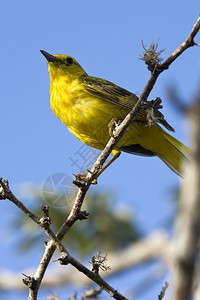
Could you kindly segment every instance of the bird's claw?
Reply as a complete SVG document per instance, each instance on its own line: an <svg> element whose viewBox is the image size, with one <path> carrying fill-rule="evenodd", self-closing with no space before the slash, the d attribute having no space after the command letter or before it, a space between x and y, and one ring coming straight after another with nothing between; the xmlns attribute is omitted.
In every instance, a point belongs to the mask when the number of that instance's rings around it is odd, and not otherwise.
<svg viewBox="0 0 200 300"><path fill-rule="evenodd" d="M87 175L88 174L74 174L76 181L84 181ZM94 184L97 184L97 179L95 179L90 183ZM90 170L86 169L86 171L90 172Z"/></svg>
<svg viewBox="0 0 200 300"><path fill-rule="evenodd" d="M109 130L109 134L112 138L113 137L115 136L115 132L118 125L119 126L121 124L122 120L116 118L112 118L108 125Z"/></svg>

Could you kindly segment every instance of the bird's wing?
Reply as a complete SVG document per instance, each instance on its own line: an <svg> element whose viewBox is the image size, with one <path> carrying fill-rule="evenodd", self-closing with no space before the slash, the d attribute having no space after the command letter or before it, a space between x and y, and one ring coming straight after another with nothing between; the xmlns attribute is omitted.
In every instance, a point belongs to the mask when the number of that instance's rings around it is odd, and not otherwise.
<svg viewBox="0 0 200 300"><path fill-rule="evenodd" d="M93 95L98 96L108 101L110 101L120 106L129 110L133 108L136 103L138 99L138 97L130 92L120 87L109 81L102 79L90 76L86 76L82 78L84 87L86 91Z"/></svg>
<svg viewBox="0 0 200 300"><path fill-rule="evenodd" d="M122 88L107 80L94 77L90 76L83 76L82 81L85 90L91 94L92 94L108 101L112 102L117 105L127 109L132 110L136 103L138 99L136 95ZM158 110L163 107L159 104L157 108L155 104L159 101L155 100L145 102L146 106L140 107L139 112L134 122L147 122L148 114L153 112L153 119L154 123L158 122L162 124L166 128L170 131L174 131L173 127L166 121L163 114Z"/></svg>

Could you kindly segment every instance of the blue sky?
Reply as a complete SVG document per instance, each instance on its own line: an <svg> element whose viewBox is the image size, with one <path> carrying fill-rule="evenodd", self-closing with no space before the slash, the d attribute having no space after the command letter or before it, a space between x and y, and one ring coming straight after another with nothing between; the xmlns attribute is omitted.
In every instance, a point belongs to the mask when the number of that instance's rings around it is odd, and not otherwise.
<svg viewBox="0 0 200 300"><path fill-rule="evenodd" d="M159 40L159 47L165 50L162 57L167 58L186 38L199 15L199 1L174 1L172 6L169 2L151 1L105 1L45 1L11 1L7 0L0 3L1 15L0 25L1 29L1 69L0 73L1 87L1 169L0 176L9 179L12 189L20 196L17 187L24 183L33 183L41 186L47 177L52 174L62 172L70 176L78 170L71 164L70 157L74 158L77 152L82 146L81 142L71 135L66 128L51 111L49 100L49 77L46 61L39 51L41 49L53 54L68 54L74 57L82 66L89 75L107 79L139 95L142 91L150 75L143 62L137 58L143 53L141 41L148 45L154 40ZM157 224L170 212L171 208L168 200L170 196L170 189L179 182L179 177L170 170L157 158L143 158L124 153L99 180L99 185L92 188L101 191L113 191L116 203L120 207L129 207L141 228L146 233L156 228ZM189 139L189 133L182 116L175 110L167 95L167 87L172 84L176 86L182 99L187 103L196 95L199 86L200 62L199 47L193 47L185 52L166 72L161 75L150 97L152 99L158 96L163 99L164 113L168 121L176 130L175 137L187 143ZM3 201L2 206L3 215L0 235L4 234L8 223L17 209ZM2 266L6 267L5 257L8 250L5 245L1 259L3 256ZM7 239L9 245L13 237L8 235ZM30 266L31 262L27 260L24 265ZM200 42L199 35L196 42Z"/></svg>

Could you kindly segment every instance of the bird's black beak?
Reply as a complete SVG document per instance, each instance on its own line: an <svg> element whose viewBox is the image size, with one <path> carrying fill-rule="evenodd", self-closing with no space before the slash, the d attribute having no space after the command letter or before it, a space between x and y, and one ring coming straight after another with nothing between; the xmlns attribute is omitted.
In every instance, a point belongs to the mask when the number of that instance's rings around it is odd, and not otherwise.
<svg viewBox="0 0 200 300"><path fill-rule="evenodd" d="M58 60L52 55L43 50L40 50L40 52L44 55L48 62L54 62Z"/></svg>

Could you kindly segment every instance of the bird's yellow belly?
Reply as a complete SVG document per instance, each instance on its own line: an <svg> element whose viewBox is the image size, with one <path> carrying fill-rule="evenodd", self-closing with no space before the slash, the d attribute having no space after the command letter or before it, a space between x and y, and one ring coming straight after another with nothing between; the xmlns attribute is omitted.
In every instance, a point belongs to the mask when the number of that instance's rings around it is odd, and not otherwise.
<svg viewBox="0 0 200 300"><path fill-rule="evenodd" d="M58 117L68 128L71 133L84 143L92 147L99 149L103 149L107 143L110 137L109 134L109 122L114 118L123 120L127 114L128 110L121 108L121 109L116 105L110 102L106 101L94 96L93 99L87 98L87 94L82 94L80 93L79 97L73 98L72 95L68 95L65 93L64 95L60 94L59 90L55 91L55 88L54 91L51 95L51 106L54 112ZM130 145L138 142L139 136L139 127L136 123L131 125L129 130L125 134L120 141L117 147L118 148L123 145Z"/></svg>

